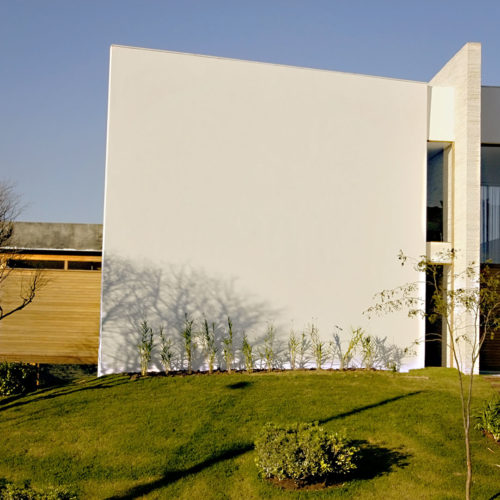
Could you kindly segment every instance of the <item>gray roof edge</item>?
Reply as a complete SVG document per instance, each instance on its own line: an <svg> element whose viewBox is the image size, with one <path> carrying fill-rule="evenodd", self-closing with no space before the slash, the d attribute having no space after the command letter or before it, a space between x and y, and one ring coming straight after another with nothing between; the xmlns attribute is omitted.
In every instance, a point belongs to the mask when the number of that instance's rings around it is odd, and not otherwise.
<svg viewBox="0 0 500 500"><path fill-rule="evenodd" d="M102 251L102 224L63 223L23 222L14 222L14 231L12 236L4 247L4 249L56 251L77 251L98 252Z"/></svg>

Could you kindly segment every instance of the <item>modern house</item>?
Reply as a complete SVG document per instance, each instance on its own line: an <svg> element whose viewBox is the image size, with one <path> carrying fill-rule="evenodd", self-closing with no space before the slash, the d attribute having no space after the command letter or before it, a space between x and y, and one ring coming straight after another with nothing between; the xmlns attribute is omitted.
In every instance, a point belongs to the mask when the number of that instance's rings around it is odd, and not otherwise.
<svg viewBox="0 0 500 500"><path fill-rule="evenodd" d="M0 249L8 276L2 283L2 306L6 312L21 303L20 297L34 272L40 271L44 285L36 291L35 300L25 308L0 321L0 360L39 363L58 363L97 364L99 336L101 269L102 225L89 224L15 222L13 235L6 246Z"/></svg>
<svg viewBox="0 0 500 500"><path fill-rule="evenodd" d="M412 269L400 266L397 256L401 248L407 255L437 257L441 251L457 249L454 264L444 263L445 273L461 274L470 263L490 260L500 265L500 87L481 87L481 45L468 42L428 83L121 46L111 47L103 252L103 279L99 374L138 370L138 325L145 319L154 326L166 323L167 333L176 338L186 316L216 322L219 338L228 315L234 322L237 343L245 332L256 346L261 345L269 322L276 326L276 346L284 348L291 329L300 332L313 322L325 341L331 340L337 324L343 329L343 342L347 344L350 328L359 326L401 352L411 345L413 353L401 360L403 370L434 364L453 366L447 342L422 342L429 334L423 319L408 318L405 312L369 319L361 313L373 304L373 294L420 278ZM486 346L489 353L482 361L482 370L500 370L499 339ZM456 321L464 321L463 331L473 335L474 319L457 315ZM451 287L476 286L466 278L449 283ZM200 351L194 367L204 367ZM419 293L425 298L424 284Z"/></svg>

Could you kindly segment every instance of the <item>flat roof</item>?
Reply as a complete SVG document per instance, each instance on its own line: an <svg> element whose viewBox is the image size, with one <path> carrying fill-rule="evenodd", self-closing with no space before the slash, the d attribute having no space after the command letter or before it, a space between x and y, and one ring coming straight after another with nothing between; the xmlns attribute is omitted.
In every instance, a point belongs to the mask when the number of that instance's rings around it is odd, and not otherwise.
<svg viewBox="0 0 500 500"><path fill-rule="evenodd" d="M14 248L20 250L34 250L81 251L102 252L102 232L103 228L102 224L54 223L32 222L15 222L13 235L3 248Z"/></svg>

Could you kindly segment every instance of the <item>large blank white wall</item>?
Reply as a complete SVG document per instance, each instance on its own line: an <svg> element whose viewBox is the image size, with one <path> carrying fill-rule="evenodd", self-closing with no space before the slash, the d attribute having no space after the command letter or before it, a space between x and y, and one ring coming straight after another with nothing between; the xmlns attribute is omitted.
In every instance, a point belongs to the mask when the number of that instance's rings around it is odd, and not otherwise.
<svg viewBox="0 0 500 500"><path fill-rule="evenodd" d="M186 312L220 316L230 314L240 333L244 330L257 342L262 339L268 321L273 321L283 342L292 323L298 331L313 320L326 340L331 337L334 326L366 326L368 332L404 347L423 337L422 322L400 314L369 322L361 313L372 304L373 293L418 278L408 268L401 268L396 258L399 248L414 256L425 254L425 175L427 127L427 88L426 84L334 72L115 46L111 51L105 209L103 287L100 373L138 369L136 324L145 317L155 324L166 320L173 329ZM424 365L421 346L416 356L407 359L406 367Z"/></svg>

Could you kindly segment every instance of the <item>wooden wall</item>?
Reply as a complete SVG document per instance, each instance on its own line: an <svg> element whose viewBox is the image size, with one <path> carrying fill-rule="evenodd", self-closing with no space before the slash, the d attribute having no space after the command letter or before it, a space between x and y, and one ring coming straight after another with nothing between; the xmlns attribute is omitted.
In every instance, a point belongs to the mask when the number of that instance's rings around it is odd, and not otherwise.
<svg viewBox="0 0 500 500"><path fill-rule="evenodd" d="M0 321L0 360L45 363L63 363L96 364L98 355L101 275L101 270L68 270L68 261L89 261L100 262L101 257L90 256L36 255L21 255L19 259L64 260L64 270L48 269L43 270L43 276L48 282L37 294L34 301L24 309ZM10 307L19 303L19 292L24 283L28 282L33 271L28 269L19 269L15 268L2 284L0 292L0 303L6 312Z"/></svg>

